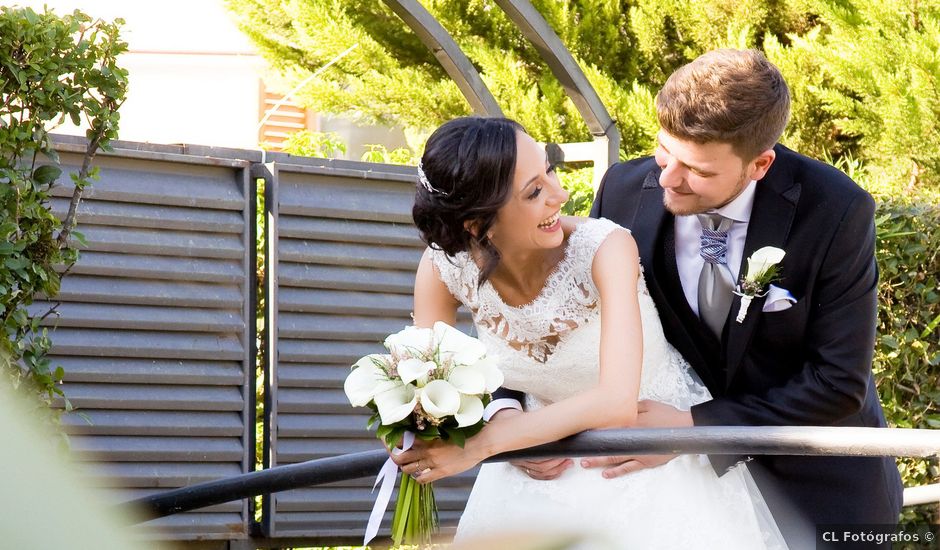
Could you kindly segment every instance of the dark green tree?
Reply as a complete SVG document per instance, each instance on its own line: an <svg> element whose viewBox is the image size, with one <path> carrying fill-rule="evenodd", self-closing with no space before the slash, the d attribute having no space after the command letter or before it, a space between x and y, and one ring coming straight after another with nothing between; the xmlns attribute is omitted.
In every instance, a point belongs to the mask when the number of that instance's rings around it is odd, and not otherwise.
<svg viewBox="0 0 940 550"><path fill-rule="evenodd" d="M297 83L355 43L360 46L301 90L298 98L315 110L358 117L364 120L398 124L414 132L416 146L429 131L450 118L471 113L468 104L430 52L384 2L372 0L314 0L303 2L284 0L228 0L239 27L251 37L288 87ZM786 32L801 32L808 23L796 0L703 1L690 5L681 1L623 0L537 0L533 2L578 61L621 129L623 155L634 155L651 151L656 127L653 94L674 69L703 52L716 46L752 44L767 31L783 37ZM538 140L557 142L586 141L591 136L571 101L533 48L499 8L490 0L427 0L422 3L454 37L478 70L507 115L520 121Z"/></svg>

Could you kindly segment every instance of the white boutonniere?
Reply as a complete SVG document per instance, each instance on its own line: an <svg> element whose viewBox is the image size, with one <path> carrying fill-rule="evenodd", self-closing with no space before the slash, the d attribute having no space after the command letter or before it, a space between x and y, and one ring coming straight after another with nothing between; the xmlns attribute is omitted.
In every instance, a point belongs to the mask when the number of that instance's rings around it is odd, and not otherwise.
<svg viewBox="0 0 940 550"><path fill-rule="evenodd" d="M778 265L785 256L785 251L779 248L767 246L755 251L747 260L747 269L743 280L737 287L734 293L741 297L740 307L736 317L736 322L743 323L751 302L755 297L761 297L766 295L768 285L779 279L779 270Z"/></svg>

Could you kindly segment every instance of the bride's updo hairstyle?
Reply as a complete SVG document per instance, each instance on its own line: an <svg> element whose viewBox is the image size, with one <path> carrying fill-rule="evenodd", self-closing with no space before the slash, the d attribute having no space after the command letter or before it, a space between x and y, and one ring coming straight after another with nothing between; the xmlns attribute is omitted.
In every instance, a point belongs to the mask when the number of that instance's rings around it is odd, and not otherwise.
<svg viewBox="0 0 940 550"><path fill-rule="evenodd" d="M459 252L476 250L483 261L478 283L482 285L496 267L500 259L500 252L487 236L495 221L498 210L507 202L512 191L512 181L516 158L516 132L526 132L517 122L504 118L465 117L452 120L442 125L429 137L419 167L419 178L413 211L413 219L425 243L452 256Z"/></svg>

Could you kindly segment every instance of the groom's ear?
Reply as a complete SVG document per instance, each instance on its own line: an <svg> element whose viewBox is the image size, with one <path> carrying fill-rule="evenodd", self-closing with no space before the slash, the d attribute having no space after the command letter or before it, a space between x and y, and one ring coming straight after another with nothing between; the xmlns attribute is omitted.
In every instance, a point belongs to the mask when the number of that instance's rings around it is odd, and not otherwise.
<svg viewBox="0 0 940 550"><path fill-rule="evenodd" d="M776 155L774 149L767 149L761 153L750 162L749 168L751 171L751 175L750 180L759 180L764 177L774 162Z"/></svg>

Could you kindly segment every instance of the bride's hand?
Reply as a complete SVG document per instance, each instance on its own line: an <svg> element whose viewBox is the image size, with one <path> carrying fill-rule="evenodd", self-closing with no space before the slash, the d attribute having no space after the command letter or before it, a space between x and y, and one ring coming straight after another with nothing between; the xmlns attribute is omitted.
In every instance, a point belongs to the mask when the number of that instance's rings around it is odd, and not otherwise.
<svg viewBox="0 0 940 550"><path fill-rule="evenodd" d="M393 457L394 462L401 466L403 474L410 475L421 484L429 483L467 471L483 461L486 457L478 453L471 438L467 440L464 449L457 445L439 440L426 441L418 443L410 450Z"/></svg>

